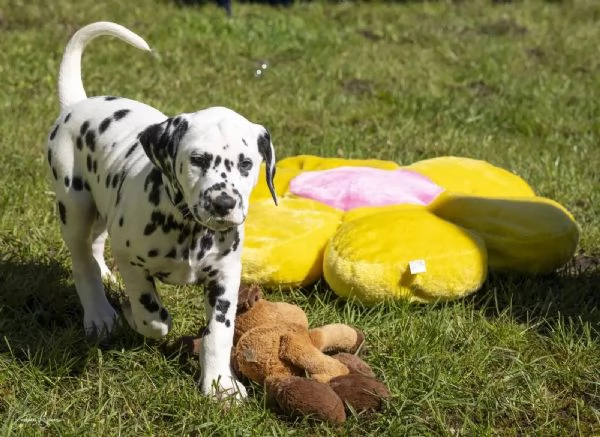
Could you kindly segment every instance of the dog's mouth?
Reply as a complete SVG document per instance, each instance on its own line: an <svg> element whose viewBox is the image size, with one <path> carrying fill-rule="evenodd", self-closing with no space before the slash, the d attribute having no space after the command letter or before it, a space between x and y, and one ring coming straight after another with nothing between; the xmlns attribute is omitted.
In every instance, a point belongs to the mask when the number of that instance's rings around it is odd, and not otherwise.
<svg viewBox="0 0 600 437"><path fill-rule="evenodd" d="M208 228L214 231L225 231L236 227L242 225L245 221L246 217L244 215L241 221L237 221L226 219L219 217L210 216L206 217L201 217L195 216L196 221Z"/></svg>

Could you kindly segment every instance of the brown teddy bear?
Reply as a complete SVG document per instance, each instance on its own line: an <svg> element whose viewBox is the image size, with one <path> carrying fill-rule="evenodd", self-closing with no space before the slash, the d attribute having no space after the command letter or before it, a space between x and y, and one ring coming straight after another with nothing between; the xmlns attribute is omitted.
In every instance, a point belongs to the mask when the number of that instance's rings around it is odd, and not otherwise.
<svg viewBox="0 0 600 437"><path fill-rule="evenodd" d="M232 366L238 375L264 385L269 398L290 416L310 416L340 424L346 419L345 406L357 412L378 410L390 395L388 388L376 379L370 367L354 354L364 341L364 336L360 331L345 324L331 324L310 330L306 314L297 306L282 302L271 302L262 298L261 290L256 286L241 285L239 293L232 356ZM201 345L201 337L183 337L182 343L188 351L198 355Z"/></svg>

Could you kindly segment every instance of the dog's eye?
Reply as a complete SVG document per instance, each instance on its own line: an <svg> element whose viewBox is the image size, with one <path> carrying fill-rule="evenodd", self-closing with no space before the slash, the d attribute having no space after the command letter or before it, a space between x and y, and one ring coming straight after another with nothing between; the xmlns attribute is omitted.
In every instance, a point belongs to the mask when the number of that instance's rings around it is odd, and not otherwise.
<svg viewBox="0 0 600 437"><path fill-rule="evenodd" d="M249 159L244 159L238 163L238 168L240 171L247 172L251 170L253 166L253 162Z"/></svg>
<svg viewBox="0 0 600 437"><path fill-rule="evenodd" d="M192 155L190 158L190 164L193 166L199 167L204 169L208 169L210 167L212 160L212 155L207 153L205 153L201 155Z"/></svg>

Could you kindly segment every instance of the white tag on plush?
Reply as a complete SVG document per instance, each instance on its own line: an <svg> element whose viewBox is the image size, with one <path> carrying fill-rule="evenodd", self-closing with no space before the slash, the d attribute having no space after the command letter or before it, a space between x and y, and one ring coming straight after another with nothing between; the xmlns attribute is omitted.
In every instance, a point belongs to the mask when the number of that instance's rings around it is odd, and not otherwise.
<svg viewBox="0 0 600 437"><path fill-rule="evenodd" d="M416 275L414 274L425 273L426 271L426 265L425 260L419 259L420 260L415 260L409 261L409 269L411 274Z"/></svg>

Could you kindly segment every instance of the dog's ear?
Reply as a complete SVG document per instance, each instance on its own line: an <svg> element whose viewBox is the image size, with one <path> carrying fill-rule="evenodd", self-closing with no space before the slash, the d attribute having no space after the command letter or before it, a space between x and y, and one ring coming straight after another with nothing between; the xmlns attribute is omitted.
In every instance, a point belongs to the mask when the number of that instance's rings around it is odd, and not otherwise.
<svg viewBox="0 0 600 437"><path fill-rule="evenodd" d="M188 129L188 123L182 116L166 119L164 122L152 125L145 129L141 134L139 140L146 154L153 163L175 183L175 177L174 164L179 144Z"/></svg>
<svg viewBox="0 0 600 437"><path fill-rule="evenodd" d="M266 166L266 182L276 206L278 204L276 195L273 184L273 180L275 176L275 152L271 140L269 132L267 131L259 136L257 140L258 150L264 161Z"/></svg>

